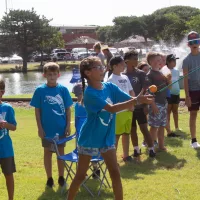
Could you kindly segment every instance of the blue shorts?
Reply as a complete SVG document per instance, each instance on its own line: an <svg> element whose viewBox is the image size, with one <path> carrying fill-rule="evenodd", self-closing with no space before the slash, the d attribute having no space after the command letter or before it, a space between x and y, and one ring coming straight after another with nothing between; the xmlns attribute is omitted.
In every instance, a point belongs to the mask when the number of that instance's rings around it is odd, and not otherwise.
<svg viewBox="0 0 200 200"><path fill-rule="evenodd" d="M78 153L83 155L94 156L99 156L101 152L102 153L106 153L107 151L115 149L115 145L112 145L112 146L100 148L96 148L86 147L79 146L77 147L78 149Z"/></svg>
<svg viewBox="0 0 200 200"><path fill-rule="evenodd" d="M167 124L167 104L160 104L156 103L156 105L159 111L158 114L155 115L153 112L152 108L153 107L149 106L149 111L148 122L149 126L154 127L165 127Z"/></svg>

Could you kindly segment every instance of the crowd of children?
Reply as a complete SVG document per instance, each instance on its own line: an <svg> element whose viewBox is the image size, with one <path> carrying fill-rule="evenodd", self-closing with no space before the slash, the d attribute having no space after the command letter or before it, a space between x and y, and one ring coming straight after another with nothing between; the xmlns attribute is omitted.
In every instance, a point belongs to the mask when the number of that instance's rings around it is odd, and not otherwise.
<svg viewBox="0 0 200 200"><path fill-rule="evenodd" d="M143 145L148 146L149 153L149 157L155 157L156 155L154 148L158 145L158 149L166 151L164 140L164 129L166 128L169 137L174 137L178 136L170 129L170 114L173 113L174 122L176 130L180 130L178 122L178 106L180 98L180 90L178 82L170 87L171 83L179 80L179 71L173 68L176 66L176 56L172 54L165 56L156 52L149 52L145 62L138 63L138 52L134 50L126 52L123 58L119 56L110 56L109 65L107 62L107 71L112 72L109 76L107 82L101 82L104 78L106 69L100 44L96 44L94 48L99 57L89 57L80 62L80 66L81 82L73 87L73 92L77 98L77 102L75 105L75 126L76 130L79 134L77 144L79 158L77 170L68 192L67 200L73 200L87 172L91 157L101 154L108 169L111 178L114 195L116 200L123 200L123 191L117 159L116 152L120 136L122 137L123 157L123 162L131 162L133 158L141 155L141 149L139 146L137 130L137 122L144 138ZM56 63L52 62L44 65L44 76L48 82L36 88L30 105L35 107L35 115L38 131L38 135L41 139L42 146L44 149L44 167L46 172L47 180L46 185L51 188L54 184L54 180L52 176L52 153L50 150L50 144L44 137L54 138L57 133L60 138L69 136L71 131L71 107L73 103L67 88L56 82L60 75L59 67ZM198 149L200 146L196 138L196 124L197 112L200 106L200 69L194 74L187 76L188 72L195 69L200 66L200 51L199 53L200 39L199 34L193 31L188 34L188 42L191 52L183 61L183 72L186 76L184 80L186 99L186 104L190 113L191 146ZM13 108L8 104L1 101L3 95L5 91L5 84L3 80L0 81L0 165L5 176L8 192L9 200L13 200L14 192L14 179L13 174L16 170L15 168L14 153L11 139L9 135L9 130L15 131L16 126L15 114ZM63 162L58 160L58 184L62 187L65 183ZM148 94L148 87L151 85L157 85L157 92L154 94ZM170 69L171 73L167 75L163 74L161 68L165 65ZM133 147L133 154L129 156L129 140L130 136ZM58 148L60 155L64 155L64 145L59 145ZM83 125L80 127L78 122L81 118ZM169 88L169 96L164 88ZM100 172L94 174L100 176ZM148 124L150 127L150 132L148 129Z"/></svg>

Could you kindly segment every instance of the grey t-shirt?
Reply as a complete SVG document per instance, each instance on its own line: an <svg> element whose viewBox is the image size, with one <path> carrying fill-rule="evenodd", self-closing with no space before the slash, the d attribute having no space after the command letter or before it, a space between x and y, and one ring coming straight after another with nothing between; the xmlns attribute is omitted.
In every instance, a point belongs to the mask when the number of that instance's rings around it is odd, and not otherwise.
<svg viewBox="0 0 200 200"><path fill-rule="evenodd" d="M197 55L193 55L190 53L183 61L182 69L183 67L183 69L187 69L188 71L189 72L197 68L200 68L200 53ZM188 77L188 81L189 91L200 91L200 70L196 70L195 72L191 73Z"/></svg>
<svg viewBox="0 0 200 200"><path fill-rule="evenodd" d="M157 86L157 90L159 91L160 90L166 86L167 86L167 80L165 76L159 71L150 70L148 74L147 75L148 79L148 83L149 87L151 85L155 85ZM167 92L167 90L165 90L161 92L157 92L155 94L155 102L161 104L166 104Z"/></svg>
<svg viewBox="0 0 200 200"><path fill-rule="evenodd" d="M146 89L147 83L147 77L145 73L141 70L137 69L134 69L133 71L129 73L127 71L125 74L129 79L134 91L136 96L140 93L143 88ZM145 105L138 105L136 106L134 107L136 108L141 108Z"/></svg>
<svg viewBox="0 0 200 200"><path fill-rule="evenodd" d="M100 58L98 59L100 59L103 66L107 66L105 64L105 57L103 53L101 52L96 56Z"/></svg>

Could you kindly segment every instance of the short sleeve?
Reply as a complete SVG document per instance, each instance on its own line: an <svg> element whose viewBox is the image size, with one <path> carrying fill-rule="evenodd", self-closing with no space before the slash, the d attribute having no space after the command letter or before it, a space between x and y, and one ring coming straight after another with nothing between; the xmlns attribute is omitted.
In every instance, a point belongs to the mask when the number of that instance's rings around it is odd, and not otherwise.
<svg viewBox="0 0 200 200"><path fill-rule="evenodd" d="M16 126L17 124L15 117L15 113L14 110L10 105L8 115L6 118L6 120L7 122Z"/></svg>
<svg viewBox="0 0 200 200"><path fill-rule="evenodd" d="M188 71L188 57L187 57L183 60L182 69L187 69Z"/></svg>
<svg viewBox="0 0 200 200"><path fill-rule="evenodd" d="M64 88L64 96L63 97L65 108L66 109L73 105L73 102L69 92L67 88L65 86Z"/></svg>
<svg viewBox="0 0 200 200"><path fill-rule="evenodd" d="M114 102L113 102L114 104L127 101L131 99L132 97L128 94L122 91L120 88L113 84L111 84L111 88L112 86L111 90L113 95Z"/></svg>
<svg viewBox="0 0 200 200"><path fill-rule="evenodd" d="M105 102L107 101L98 96L94 93L86 91L84 95L84 104L86 108L89 112L96 113L102 110L108 103L109 102Z"/></svg>
<svg viewBox="0 0 200 200"><path fill-rule="evenodd" d="M131 84L129 79L127 78L129 77L126 77L127 81L128 87L129 92L133 90L133 88Z"/></svg>
<svg viewBox="0 0 200 200"><path fill-rule="evenodd" d="M36 108L41 108L41 93L40 88L37 88L34 93L30 103L30 105Z"/></svg>

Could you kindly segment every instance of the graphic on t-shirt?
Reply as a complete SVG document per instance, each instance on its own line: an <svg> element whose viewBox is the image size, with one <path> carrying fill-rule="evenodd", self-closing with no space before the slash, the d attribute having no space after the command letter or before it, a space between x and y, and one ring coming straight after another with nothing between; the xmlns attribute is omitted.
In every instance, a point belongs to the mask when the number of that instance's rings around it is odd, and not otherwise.
<svg viewBox="0 0 200 200"><path fill-rule="evenodd" d="M57 115L64 115L65 113L64 103L62 98L59 94L54 97L52 96L45 96L46 101L45 99L44 102L47 102L52 105L56 104L60 107L60 111L62 112L60 112L52 108L52 111Z"/></svg>
<svg viewBox="0 0 200 200"><path fill-rule="evenodd" d="M0 139L2 139L6 134L7 136L7 130L4 128L3 130L1 127L0 132ZM5 120L6 114L6 112L2 112L0 115L0 122Z"/></svg>
<svg viewBox="0 0 200 200"><path fill-rule="evenodd" d="M100 121L102 125L107 126L108 126L111 121L113 117L113 116L114 115L109 113L110 116L109 117L108 122L104 122L106 121L99 116ZM108 104L113 104L112 100L108 97L106 100L106 102L110 103ZM101 112L102 113L103 112L107 112L107 111L103 109Z"/></svg>
<svg viewBox="0 0 200 200"><path fill-rule="evenodd" d="M133 77L132 81L135 83L138 83L139 81L138 77Z"/></svg>

